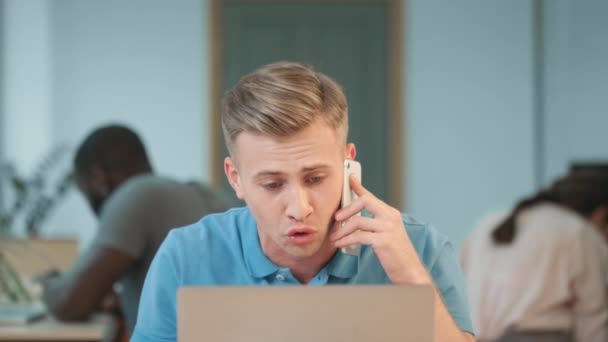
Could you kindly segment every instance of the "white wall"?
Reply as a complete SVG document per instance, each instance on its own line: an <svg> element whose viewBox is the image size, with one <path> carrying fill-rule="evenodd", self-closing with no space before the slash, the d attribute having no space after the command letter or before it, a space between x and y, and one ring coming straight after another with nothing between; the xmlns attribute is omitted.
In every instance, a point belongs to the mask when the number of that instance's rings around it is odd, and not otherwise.
<svg viewBox="0 0 608 342"><path fill-rule="evenodd" d="M51 92L51 77L52 69L50 57L52 42L49 30L50 21L48 0L34 0L32 1L4 1L2 17L2 36L1 57L3 73L1 120L2 124L0 137L2 150L2 160L10 161L20 174L32 174L40 161L40 156L47 154L51 135L50 127L52 99ZM13 193L4 188L2 188L3 206L10 206L13 202ZM16 217L18 227L23 228L21 217ZM2 184L9 185L7 179L1 178Z"/></svg>
<svg viewBox="0 0 608 342"><path fill-rule="evenodd" d="M20 172L29 173L35 168L40 156L47 152L48 144L51 138L51 108L52 104L51 87L52 62L51 53L52 38L49 29L50 25L49 2L45 0L35 0L31 1L4 1L4 11L2 21L4 37L2 46L4 79L3 92L3 130L1 136L4 157L14 162L16 167Z"/></svg>
<svg viewBox="0 0 608 342"><path fill-rule="evenodd" d="M159 173L183 179L208 180L207 90L205 74L207 62L206 45L206 6L203 0L161 0L101 1L93 0L31 1L6 0L6 30L7 44L4 50L8 58L5 65L12 72L6 75L7 105L4 132L6 150L22 162L39 159L54 143L67 142L74 148L94 126L115 121L126 123L136 129L145 141L156 169ZM46 224L54 235L77 235L87 242L94 230L95 222L84 200L73 190L52 215Z"/></svg>
<svg viewBox="0 0 608 342"><path fill-rule="evenodd" d="M93 126L118 119L136 127L147 143L157 170L174 177L208 179L207 127L208 123L206 70L207 58L206 1L134 0L129 1L65 0L4 0L3 32L4 101L1 131L3 152L17 159L18 165L28 168L56 142L66 141L75 146ZM533 7L531 1L464 1L409 0L405 9L406 51L406 196L410 213L433 223L459 245L481 215L495 209L508 209L518 198L534 191ZM545 45L546 49L545 92L545 182L564 170L570 158L608 158L606 98L608 47L605 43L608 32L608 4L604 1L545 1ZM74 190L47 223L57 233L89 236L95 224L84 202Z"/></svg>
<svg viewBox="0 0 608 342"><path fill-rule="evenodd" d="M433 222L459 246L481 215L495 209L508 209L519 199L564 173L572 160L608 160L608 43L608 2L589 0L579 1L557 0L544 2L544 59L542 84L544 95L541 99L544 109L540 114L534 111L534 19L533 1L489 1L471 0L455 2L431 0L410 0L406 9L406 96L407 110L406 171L407 177L406 192L409 211L420 218ZM543 137L538 142L534 134L534 121L541 114ZM535 184L536 171L541 171L541 184ZM538 143L542 144L540 156L534 155ZM537 156L541 159L540 170L535 170Z"/></svg>
<svg viewBox="0 0 608 342"><path fill-rule="evenodd" d="M4 47L4 25L0 22L0 161L4 161L4 138L2 138L4 130L4 82L5 84L4 75L4 55L3 51ZM5 198L5 190L1 185L0 187L0 208L4 208ZM0 1L0 18L4 18L4 2ZM2 171L0 171L0 176L2 176ZM1 184L1 178L0 179L0 185Z"/></svg>
<svg viewBox="0 0 608 342"><path fill-rule="evenodd" d="M406 200L409 212L420 219L433 223L458 246L482 214L495 209L508 208L517 197L533 190L533 112L532 1L444 1L410 0L406 9L406 147Z"/></svg>
<svg viewBox="0 0 608 342"><path fill-rule="evenodd" d="M545 92L546 124L545 161L546 167L545 180L549 181L566 170L571 160L584 159L598 159L608 161L608 20L608 2L593 0L571 1L563 0L545 1L546 7L545 18L546 74Z"/></svg>
<svg viewBox="0 0 608 342"><path fill-rule="evenodd" d="M203 84L206 56L202 48L206 45L203 25L205 9L201 1L193 0L144 0L128 1L65 0L54 3L52 12L54 45L53 55L54 123L52 131L56 140L79 141L87 132L100 123L116 120L127 122L139 131L146 141L155 165L162 172L181 177L193 177L204 180L207 176L206 121L206 91Z"/></svg>

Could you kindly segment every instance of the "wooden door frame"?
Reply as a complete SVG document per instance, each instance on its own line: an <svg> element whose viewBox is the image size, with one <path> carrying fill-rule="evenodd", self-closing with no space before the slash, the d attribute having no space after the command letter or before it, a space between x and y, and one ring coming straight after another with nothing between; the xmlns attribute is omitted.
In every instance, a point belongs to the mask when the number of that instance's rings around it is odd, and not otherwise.
<svg viewBox="0 0 608 342"><path fill-rule="evenodd" d="M404 30L405 0L351 0L317 1L312 0L315 4L322 5L374 3L383 3L387 5L387 48L388 64L386 70L387 74L388 136L388 149L387 158L389 173L387 200L395 207L402 210L406 208L404 189L406 176L405 171L405 153L404 142L406 113L404 108L405 86L405 63L404 56L405 37ZM223 89L222 79L223 75L222 54L223 50L222 37L222 6L226 3L246 1L216 0L207 0L208 43L207 47L208 55L207 76L209 81L207 110L209 114L208 141L210 161L209 165L210 185L214 187L219 187L223 176L223 157L219 153L218 144L224 144L223 136L221 130L215 128L220 127L221 98ZM269 3L263 0L249 0L249 2ZM286 3L284 0L276 3Z"/></svg>

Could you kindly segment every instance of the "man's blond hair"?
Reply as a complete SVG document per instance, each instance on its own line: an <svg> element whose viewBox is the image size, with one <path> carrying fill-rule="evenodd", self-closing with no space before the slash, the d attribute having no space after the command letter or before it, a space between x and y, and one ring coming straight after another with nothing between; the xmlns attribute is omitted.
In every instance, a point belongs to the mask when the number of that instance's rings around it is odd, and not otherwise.
<svg viewBox="0 0 608 342"><path fill-rule="evenodd" d="M337 131L340 138L346 142L348 127L348 108L346 98L341 87L331 78L303 64L287 62L279 62L266 65L243 77L236 86L227 92L224 99L222 119L222 127L226 145L233 155L233 145L238 135L244 131L277 137L288 136L301 130L309 125L318 117L322 118L329 126Z"/></svg>

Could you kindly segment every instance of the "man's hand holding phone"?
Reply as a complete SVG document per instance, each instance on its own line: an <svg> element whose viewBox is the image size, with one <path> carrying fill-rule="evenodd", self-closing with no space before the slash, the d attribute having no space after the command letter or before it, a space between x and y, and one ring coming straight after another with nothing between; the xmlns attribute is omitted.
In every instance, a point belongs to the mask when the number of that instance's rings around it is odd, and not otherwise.
<svg viewBox="0 0 608 342"><path fill-rule="evenodd" d="M418 256L406 232L400 211L390 206L376 197L362 186L360 179L350 173L346 181L356 196L351 202L336 212L335 219L342 223L330 236L336 247L343 248L348 246L364 244L371 246L388 276L394 284L432 284L432 280ZM364 209L370 213L372 217L361 216L360 212Z"/></svg>
<svg viewBox="0 0 608 342"><path fill-rule="evenodd" d="M360 180L361 178L361 167L360 163L354 160L345 160L343 168L343 185L341 201L341 208L347 207L357 198L357 194L351 189L350 184L350 179L351 175L355 177ZM341 248L343 253L353 255L358 255L360 251L360 244L354 244L350 245L347 245ZM361 215L361 212L358 212L353 215ZM346 221L343 221L342 224L346 224Z"/></svg>

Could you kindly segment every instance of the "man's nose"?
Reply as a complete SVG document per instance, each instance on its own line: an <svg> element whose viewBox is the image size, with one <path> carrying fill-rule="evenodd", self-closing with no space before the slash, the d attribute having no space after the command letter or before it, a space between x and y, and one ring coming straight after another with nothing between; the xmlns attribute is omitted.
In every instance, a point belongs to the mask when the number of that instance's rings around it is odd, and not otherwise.
<svg viewBox="0 0 608 342"><path fill-rule="evenodd" d="M313 211L313 207L309 197L309 194L307 190L300 186L296 186L291 189L290 194L287 205L287 214L290 219L297 221L301 221L308 217Z"/></svg>

